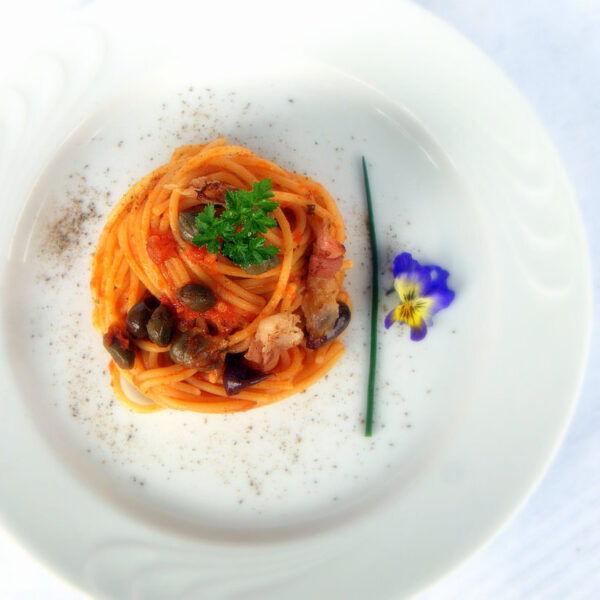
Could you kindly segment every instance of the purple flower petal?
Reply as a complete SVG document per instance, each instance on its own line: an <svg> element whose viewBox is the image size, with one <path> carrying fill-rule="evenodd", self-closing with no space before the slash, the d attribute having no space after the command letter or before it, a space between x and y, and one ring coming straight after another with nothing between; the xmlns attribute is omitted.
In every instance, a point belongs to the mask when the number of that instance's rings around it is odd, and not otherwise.
<svg viewBox="0 0 600 600"><path fill-rule="evenodd" d="M443 290L447 289L447 280L449 276L449 272L436 265L422 267L427 270L429 274L429 283L428 288L423 291L423 295L430 295L438 290Z"/></svg>
<svg viewBox="0 0 600 600"><path fill-rule="evenodd" d="M384 324L386 329L389 329L391 326L395 321L394 315L395 309L394 309L387 314L385 318Z"/></svg>
<svg viewBox="0 0 600 600"><path fill-rule="evenodd" d="M451 304L455 297L455 292L447 288L442 290L438 290L431 294L430 297L433 301L430 314L431 316L435 314L441 310L448 307Z"/></svg>
<svg viewBox="0 0 600 600"><path fill-rule="evenodd" d="M393 273L395 278L403 274L411 273L420 269L421 269L421 265L417 261L413 259L410 253L405 252L396 256L394 262L393 269Z"/></svg>
<svg viewBox="0 0 600 600"><path fill-rule="evenodd" d="M416 327L412 327L410 336L412 341L420 341L426 336L427 330L427 324L423 321Z"/></svg>

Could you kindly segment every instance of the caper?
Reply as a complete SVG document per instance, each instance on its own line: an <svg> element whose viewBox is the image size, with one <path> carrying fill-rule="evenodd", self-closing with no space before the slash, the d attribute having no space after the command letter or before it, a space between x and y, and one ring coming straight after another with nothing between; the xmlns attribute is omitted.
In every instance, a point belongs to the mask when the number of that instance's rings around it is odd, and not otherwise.
<svg viewBox="0 0 600 600"><path fill-rule="evenodd" d="M202 313L213 307L216 303L216 298L210 288L199 284L187 284L177 290L176 295L177 299L190 309L197 312Z"/></svg>
<svg viewBox="0 0 600 600"><path fill-rule="evenodd" d="M279 262L279 257L275 256L264 260L263 262L256 265L250 265L241 269L246 273L253 275L257 275L265 272L278 266L280 261Z"/></svg>
<svg viewBox="0 0 600 600"><path fill-rule="evenodd" d="M178 220L178 226L179 232L184 241L191 243L194 237L198 232L198 228L196 225L196 218L200 213L201 211L197 209L189 209L179 213Z"/></svg>
<svg viewBox="0 0 600 600"><path fill-rule="evenodd" d="M124 348L118 336L115 335L111 332L104 335L103 342L105 347L117 365L123 369L130 369L133 367L135 360L135 353L133 349Z"/></svg>
<svg viewBox="0 0 600 600"><path fill-rule="evenodd" d="M172 360L189 368L202 366L207 364L213 362L209 338L195 329L190 329L177 338L171 347L169 353Z"/></svg>
<svg viewBox="0 0 600 600"><path fill-rule="evenodd" d="M173 333L173 317L168 307L161 303L153 312L146 326L149 339L158 346L165 347L170 343Z"/></svg>
<svg viewBox="0 0 600 600"><path fill-rule="evenodd" d="M151 317L154 310L159 304L157 299L151 296L134 305L129 311L126 318L126 324L128 332L136 339L145 339L148 335L146 327L148 322Z"/></svg>

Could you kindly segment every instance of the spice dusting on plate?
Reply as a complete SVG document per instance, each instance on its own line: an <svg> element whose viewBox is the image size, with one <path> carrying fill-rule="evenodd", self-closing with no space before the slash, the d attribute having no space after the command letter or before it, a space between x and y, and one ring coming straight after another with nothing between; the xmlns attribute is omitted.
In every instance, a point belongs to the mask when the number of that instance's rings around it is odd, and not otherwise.
<svg viewBox="0 0 600 600"><path fill-rule="evenodd" d="M56 219L48 225L48 231L42 248L44 253L57 258L62 257L73 252L82 245L82 241L87 237L87 224L100 218L94 197L85 201L80 198L71 198L69 203L62 205Z"/></svg>

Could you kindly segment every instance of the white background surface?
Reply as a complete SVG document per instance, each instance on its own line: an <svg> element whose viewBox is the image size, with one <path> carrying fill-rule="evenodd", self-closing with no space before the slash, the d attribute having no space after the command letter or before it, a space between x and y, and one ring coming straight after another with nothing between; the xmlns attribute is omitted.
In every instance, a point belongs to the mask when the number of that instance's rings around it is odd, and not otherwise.
<svg viewBox="0 0 600 600"><path fill-rule="evenodd" d="M578 195L587 229L594 270L594 287L597 295L600 287L600 132L600 0L531 0L527 3L517 0L418 0L420 4L451 24L489 55L510 77L537 112L562 156ZM514 520L484 550L458 570L420 596L420 600L460 599L583 599L600 597L600 459L600 406L597 401L600 379L596 365L600 356L599 324L596 318L588 369L578 408L564 443L549 472L536 492ZM0 599L82 599L82 595L64 584L21 549L16 542L0 528ZM9 4L1 0L2 18L0 25L0 70L15 52L26 51L28 41L38 30L51 28L53 20L85 3L74 0L33 1ZM600 305L596 297L594 305L597 318Z"/></svg>

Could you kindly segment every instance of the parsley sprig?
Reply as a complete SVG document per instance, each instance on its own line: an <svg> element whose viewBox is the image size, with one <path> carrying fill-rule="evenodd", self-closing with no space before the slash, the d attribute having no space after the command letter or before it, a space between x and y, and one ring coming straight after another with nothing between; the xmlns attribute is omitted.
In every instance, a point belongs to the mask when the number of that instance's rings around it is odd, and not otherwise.
<svg viewBox="0 0 600 600"><path fill-rule="evenodd" d="M199 232L193 237L193 244L199 247L206 247L209 253L216 253L220 252L241 267L260 264L266 260L273 257L280 251L277 246L265 246L265 238L261 235L277 225L277 221L269 215L279 206L277 202L270 200L273 196L270 179L265 179L254 183L251 190L226 191L226 209L217 217L214 204L208 204L196 218L195 222Z"/></svg>

